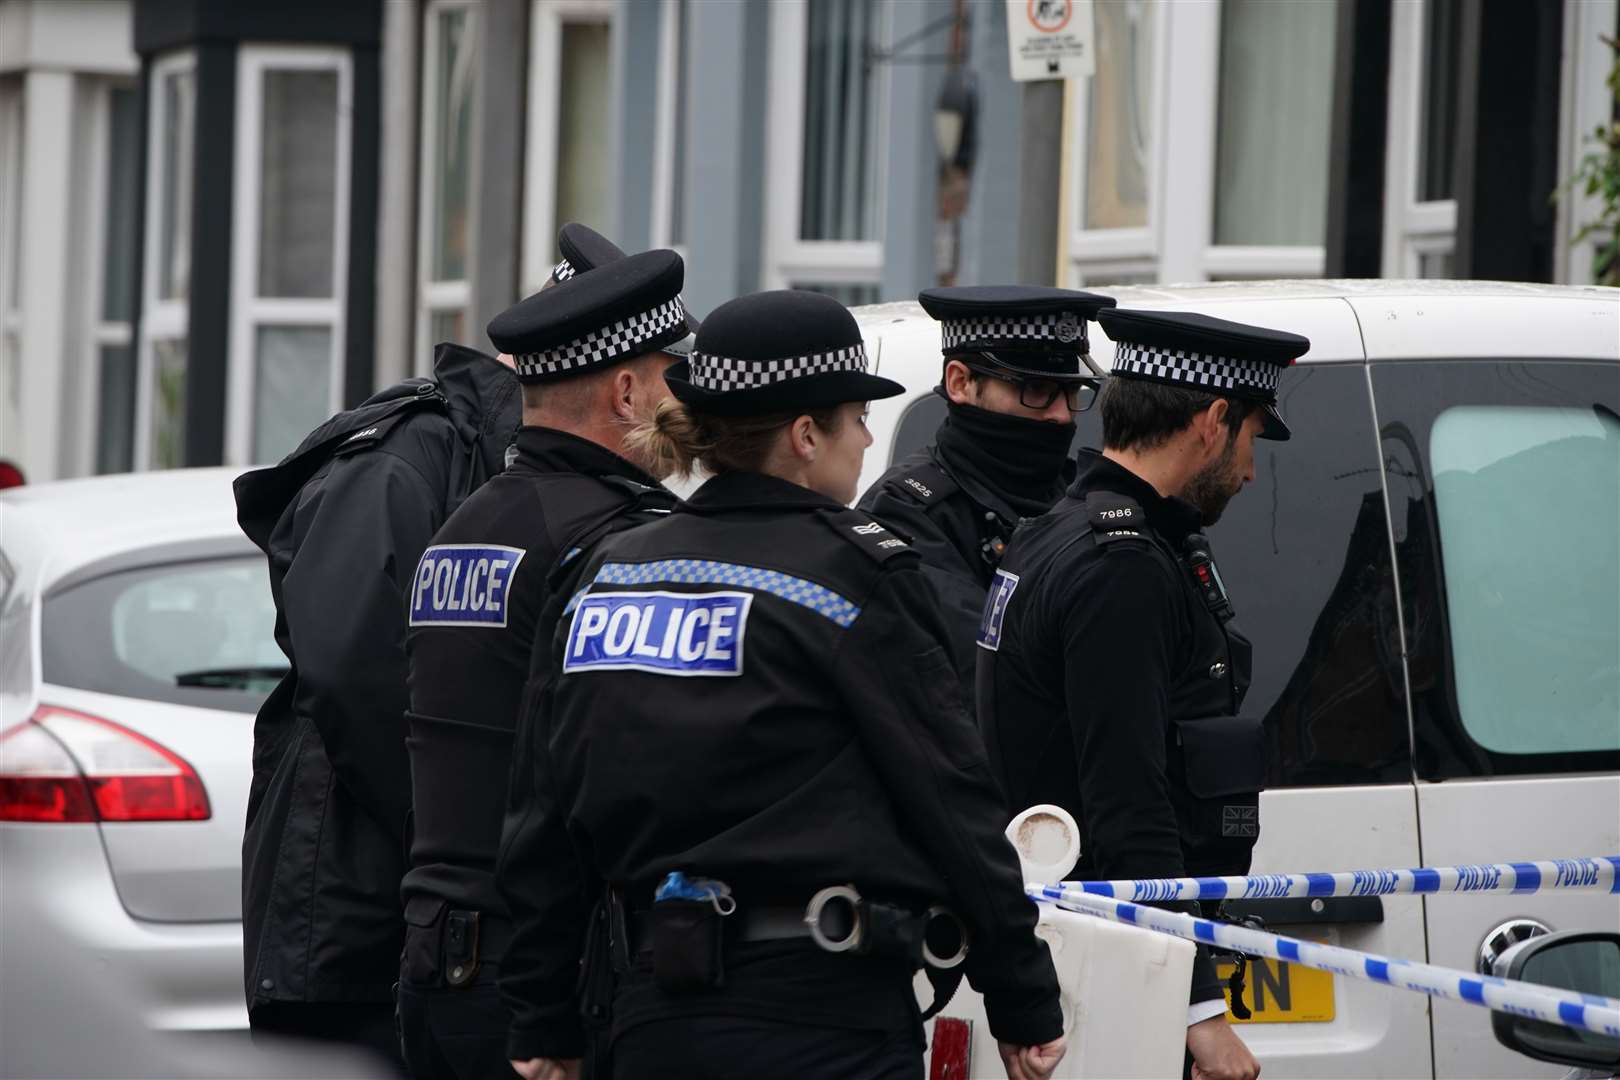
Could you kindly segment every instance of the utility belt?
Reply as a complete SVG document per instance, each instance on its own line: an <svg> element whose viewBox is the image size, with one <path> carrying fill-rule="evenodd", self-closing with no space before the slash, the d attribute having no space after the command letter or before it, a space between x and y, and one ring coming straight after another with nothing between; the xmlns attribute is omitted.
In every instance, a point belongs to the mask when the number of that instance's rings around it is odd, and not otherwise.
<svg viewBox="0 0 1620 1080"><path fill-rule="evenodd" d="M406 905L406 933L401 965L401 978L415 986L462 988L474 983L483 969L498 966L513 938L513 924L505 917L468 909L450 908L447 901L433 897L413 897Z"/></svg>
<svg viewBox="0 0 1620 1080"><path fill-rule="evenodd" d="M625 946L615 950L614 968L623 975L635 961L650 961L656 985L670 995L688 995L717 989L725 986L725 955L729 946L757 942L805 940L828 952L892 959L927 971L936 988L935 1011L943 1006L960 979L969 944L965 925L947 908L936 905L922 912L862 897L852 884L824 887L802 906L739 905L722 883L671 874L652 905L638 909L627 904L621 890L610 890L610 920L623 930L613 936Z"/></svg>

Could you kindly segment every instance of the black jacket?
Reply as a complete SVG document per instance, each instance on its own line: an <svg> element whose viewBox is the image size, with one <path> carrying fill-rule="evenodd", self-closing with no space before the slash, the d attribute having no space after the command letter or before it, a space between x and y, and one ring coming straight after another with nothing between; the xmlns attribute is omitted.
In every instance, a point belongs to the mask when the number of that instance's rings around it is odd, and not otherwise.
<svg viewBox="0 0 1620 1080"><path fill-rule="evenodd" d="M1264 765L1260 720L1237 718L1251 673L1249 645L1230 623L1214 615L1196 585L1183 545L1200 527L1199 513L1184 500L1161 497L1149 484L1108 459L1098 457L1049 513L1020 527L1009 547L987 602L979 649L978 715L997 772L1014 808L1052 802L1073 812L1082 832L1081 859L1072 876L1078 880L1156 878L1246 873L1258 830L1257 801ZM1194 969L1193 1002L1212 999L1222 991L1202 946Z"/></svg>
<svg viewBox="0 0 1620 1080"><path fill-rule="evenodd" d="M1076 475L1072 459L1065 459L1044 475L1029 469L1027 456L1020 467L996 460L1001 452L1022 457L1016 448L993 445L957 429L962 410L955 405L938 432L938 441L894 464L863 494L857 506L898 530L920 555L924 573L938 594L959 679L970 703L976 664L975 640L986 593L1005 547L1022 518L1046 512Z"/></svg>
<svg viewBox="0 0 1620 1080"><path fill-rule="evenodd" d="M267 556L277 612L276 637L291 667L261 708L255 724L252 779L243 849L244 974L249 1008L270 1001L387 1001L391 995L403 934L399 897L410 795L403 719L407 707L404 587L430 537L468 494L499 469L519 415L518 381L508 368L473 350L446 345L437 354L433 380L409 380L328 421L278 466L242 475L235 483L239 524Z"/></svg>
<svg viewBox="0 0 1620 1080"><path fill-rule="evenodd" d="M445 906L480 910L487 918L506 919L507 906L495 885L495 864L506 797L513 736L538 626L550 627L561 610L551 591L569 562L604 533L668 513L676 501L655 479L610 450L565 432L541 427L520 428L513 463L470 497L439 530L420 563L408 596L410 685L409 747L414 810L411 865L402 885L408 923L432 925ZM482 964L499 961L486 947L479 950Z"/></svg>
<svg viewBox="0 0 1620 1080"><path fill-rule="evenodd" d="M669 518L603 540L584 567L580 582L591 584L553 640L552 681L534 716L536 775L513 798L525 802L547 844L530 848L548 870L546 892L503 971L502 988L514 1012L512 1056L571 1056L582 1043L573 1001L586 911L602 880L618 887L634 908L648 905L658 882L673 869L725 880L741 905L798 906L828 884L852 883L865 895L920 908L943 901L964 917L973 939L967 974L983 995L996 1037L1029 1045L1055 1038L1062 1030L1055 977L1045 946L1032 932L1037 912L1022 891L1015 853L1001 834L1008 817L956 683L936 600L913 551L869 517L783 480L732 472L711 480ZM664 1003L650 985L615 1003L614 1028L683 1009L750 1014L800 1023L860 1026L882 1008L915 1019L907 971L885 980L837 977L859 961L822 953L806 942L800 952L729 971L725 990Z"/></svg>

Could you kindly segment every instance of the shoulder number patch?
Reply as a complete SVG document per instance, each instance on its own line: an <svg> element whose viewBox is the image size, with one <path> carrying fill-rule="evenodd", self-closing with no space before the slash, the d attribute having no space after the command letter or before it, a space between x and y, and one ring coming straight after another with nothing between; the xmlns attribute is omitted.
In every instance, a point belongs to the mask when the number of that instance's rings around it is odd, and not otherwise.
<svg viewBox="0 0 1620 1080"><path fill-rule="evenodd" d="M665 676L741 676L746 626L753 594L735 591L691 593L650 591L588 593L573 612L563 665L564 673L597 670L637 670Z"/></svg>
<svg viewBox="0 0 1620 1080"><path fill-rule="evenodd" d="M410 626L455 626L503 628L507 625L511 581L525 553L524 549L495 545L450 544L430 546L421 557L412 585L409 622Z"/></svg>
<svg viewBox="0 0 1620 1080"><path fill-rule="evenodd" d="M979 647L992 651L999 651L1003 622L1011 599L1020 581L1019 576L1002 569L997 569L987 596L976 642Z"/></svg>

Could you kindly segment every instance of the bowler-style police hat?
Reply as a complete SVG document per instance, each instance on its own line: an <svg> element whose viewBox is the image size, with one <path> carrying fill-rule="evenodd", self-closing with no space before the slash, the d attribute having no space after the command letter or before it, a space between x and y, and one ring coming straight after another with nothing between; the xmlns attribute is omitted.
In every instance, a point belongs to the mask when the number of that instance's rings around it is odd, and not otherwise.
<svg viewBox="0 0 1620 1080"><path fill-rule="evenodd" d="M1310 340L1297 334L1220 319L1197 313L1121 309L1101 312L1098 322L1117 346L1111 377L1140 379L1191 388L1220 396L1259 402L1264 408L1264 425L1259 437L1286 441L1292 434L1277 409L1277 392L1282 371L1310 349Z"/></svg>
<svg viewBox="0 0 1620 1080"><path fill-rule="evenodd" d="M577 275L626 258L625 252L597 231L581 223L571 222L564 225L558 233L557 244L561 259L553 269L546 287L568 281ZM687 312L688 337L679 342L673 343L665 350L675 355L684 356L689 354L691 344L690 335L695 334L700 322Z"/></svg>
<svg viewBox="0 0 1620 1080"><path fill-rule="evenodd" d="M847 309L830 297L809 291L781 290L751 294L729 301L714 310L701 325L690 359L668 368L665 378L674 396L695 411L726 416L742 416L822 408L849 402L882 399L905 393L903 385L868 373L868 360L859 327Z"/></svg>
<svg viewBox="0 0 1620 1080"><path fill-rule="evenodd" d="M541 290L493 318L486 331L499 351L513 355L518 378L529 383L542 383L606 367L646 353L667 351L669 346L687 336L685 310L679 294L684 281L684 263L674 251L655 250L623 258L575 275L563 287Z"/></svg>
<svg viewBox="0 0 1620 1080"><path fill-rule="evenodd" d="M942 353L948 358L984 361L1015 375L1064 381L1099 378L1103 373L1090 359L1086 322L1097 319L1099 311L1115 306L1114 298L1093 293L1046 287L1012 286L968 286L925 289L917 297L926 312L941 323Z"/></svg>

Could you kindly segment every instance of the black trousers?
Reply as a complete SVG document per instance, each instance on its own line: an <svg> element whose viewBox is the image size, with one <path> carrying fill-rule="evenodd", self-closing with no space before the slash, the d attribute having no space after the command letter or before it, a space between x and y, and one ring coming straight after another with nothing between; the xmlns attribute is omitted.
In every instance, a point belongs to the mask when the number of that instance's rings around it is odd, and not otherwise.
<svg viewBox="0 0 1620 1080"><path fill-rule="evenodd" d="M924 1064L918 1033L910 1026L890 1031L813 1027L752 1018L725 1016L684 1017L641 1023L620 1035L613 1043L613 1078L623 1080L668 1077L684 1080L769 1080L786 1077L795 1080L923 1080Z"/></svg>
<svg viewBox="0 0 1620 1080"><path fill-rule="evenodd" d="M506 1046L509 1016L497 990L493 969L484 969L474 984L460 988L416 986L402 979L397 993L401 1049L412 1080L513 1080L516 1076L507 1059Z"/></svg>
<svg viewBox="0 0 1620 1080"><path fill-rule="evenodd" d="M273 1045L275 1040L290 1038L316 1042L340 1044L367 1052L379 1059L393 1073L403 1077L405 1073L400 1051L393 1006L387 1003L273 1002L258 1005L249 1012L250 1033L256 1045L263 1042Z"/></svg>

